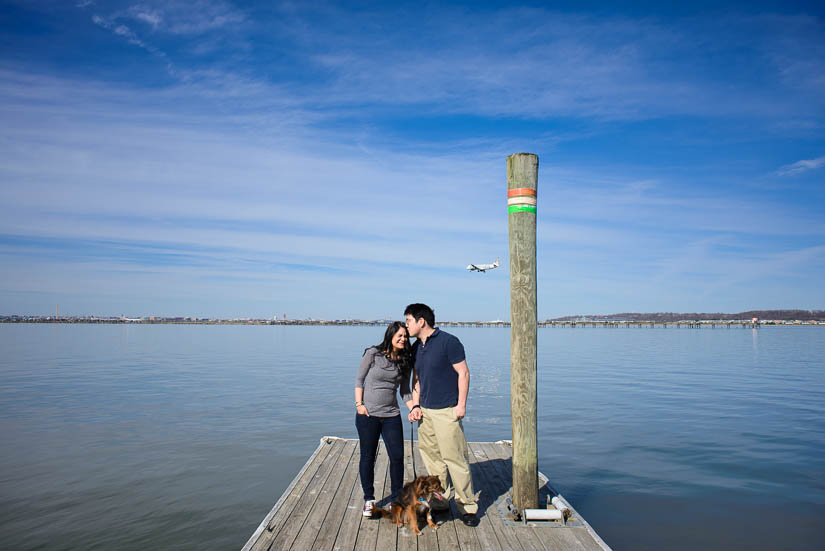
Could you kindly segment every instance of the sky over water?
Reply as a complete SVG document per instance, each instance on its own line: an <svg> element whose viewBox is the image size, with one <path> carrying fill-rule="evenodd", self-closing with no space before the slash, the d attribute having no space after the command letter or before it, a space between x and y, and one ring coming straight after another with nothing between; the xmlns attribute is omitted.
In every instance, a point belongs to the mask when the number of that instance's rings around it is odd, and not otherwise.
<svg viewBox="0 0 825 551"><path fill-rule="evenodd" d="M825 308L825 22L815 3L696 3L675 10L641 2L618 9L596 3L542 5L358 3L81 2L2 2L0 15L0 314L64 314L333 317L398 317L408 301L431 302L441 319L508 319L506 156L523 150L539 154L538 249L539 317L631 311L741 311L754 308ZM500 256L503 268L486 274L465 273L467 263L490 262Z"/></svg>

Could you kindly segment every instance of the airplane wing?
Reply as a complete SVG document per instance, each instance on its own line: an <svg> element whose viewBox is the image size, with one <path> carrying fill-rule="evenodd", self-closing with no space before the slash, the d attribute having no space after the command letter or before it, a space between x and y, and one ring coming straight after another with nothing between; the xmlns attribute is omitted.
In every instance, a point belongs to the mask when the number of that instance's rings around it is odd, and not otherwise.
<svg viewBox="0 0 825 551"><path fill-rule="evenodd" d="M480 270L476 265L472 264L469 264L466 269L472 271L480 271Z"/></svg>

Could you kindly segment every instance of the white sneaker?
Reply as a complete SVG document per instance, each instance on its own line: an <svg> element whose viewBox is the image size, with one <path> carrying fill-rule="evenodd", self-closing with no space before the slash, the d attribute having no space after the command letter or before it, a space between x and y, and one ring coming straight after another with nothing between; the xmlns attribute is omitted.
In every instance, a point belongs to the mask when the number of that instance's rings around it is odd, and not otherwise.
<svg viewBox="0 0 825 551"><path fill-rule="evenodd" d="M364 517L372 517L373 510L374 508L375 500L367 500L364 505L362 513Z"/></svg>

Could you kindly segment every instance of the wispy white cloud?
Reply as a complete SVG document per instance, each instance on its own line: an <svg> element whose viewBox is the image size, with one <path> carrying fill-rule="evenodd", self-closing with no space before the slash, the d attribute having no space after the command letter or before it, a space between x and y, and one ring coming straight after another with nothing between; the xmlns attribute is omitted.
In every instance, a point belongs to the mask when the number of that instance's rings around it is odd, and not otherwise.
<svg viewBox="0 0 825 551"><path fill-rule="evenodd" d="M744 117L794 128L811 124L806 112L825 106L819 94L810 93L825 76L825 51L808 45L825 41L825 32L816 22L804 17L759 16L660 20L566 14L540 9L515 9L471 14L456 8L431 8L409 12L401 8L366 14L350 12L330 6L306 8L288 4L280 6L281 16L268 31L302 61L290 82L295 96L318 108L414 107L418 113L431 116L445 113L542 120L555 117L607 121L645 120L678 116L729 118ZM140 3L97 19L112 29L128 27L124 37L143 48L159 50L134 30L141 24L148 25L153 36L172 35L191 42L187 51L206 55L222 47L230 31L258 29L254 17L220 0L196 2ZM751 51L735 73L710 71L704 53L715 56L725 49ZM235 72L251 74L269 45L239 57ZM322 71L326 78L308 83L302 76L307 70ZM386 26L385 18L400 18L409 24L402 26ZM770 86L752 86L754 81L777 83ZM223 33L221 41L210 38L216 30ZM236 49L246 39L236 34ZM188 70L215 71L205 66ZM751 36L763 37L757 46ZM516 34L502 29L520 29Z"/></svg>
<svg viewBox="0 0 825 551"><path fill-rule="evenodd" d="M167 57L164 52L140 39L134 31L126 25L117 23L116 18L105 18L98 15L93 15L92 20L95 24L103 28L112 32L116 35L126 39L129 43L139 47L160 57Z"/></svg>
<svg viewBox="0 0 825 551"><path fill-rule="evenodd" d="M807 160L801 160L783 167L776 173L781 176L796 175L811 170L818 169L825 165L825 156Z"/></svg>
<svg viewBox="0 0 825 551"><path fill-rule="evenodd" d="M198 34L239 25L245 22L247 16L241 11L229 3L213 0L201 0L194 2L180 2L164 3L165 18L168 22L168 31L175 34Z"/></svg>
<svg viewBox="0 0 825 551"><path fill-rule="evenodd" d="M133 20L151 26L153 31L164 33L183 35L196 35L237 26L246 21L246 14L229 3L218 0L174 1L156 2L151 0L134 4L125 9L115 11L104 18L109 21Z"/></svg>
<svg viewBox="0 0 825 551"><path fill-rule="evenodd" d="M153 39L158 35L182 35L200 38L205 34L237 26L243 23L246 17L243 13L232 6L220 0L201 0L194 2L183 2L141 3L105 15L95 14L91 18L95 24L112 32L132 44L165 59L168 74L176 78L184 78L164 50L155 45ZM210 52L215 46L202 41L192 46L192 51ZM132 24L140 27L149 25L149 37L139 35ZM77 7L84 9L92 4L84 4Z"/></svg>
<svg viewBox="0 0 825 551"><path fill-rule="evenodd" d="M149 24L154 28L158 28L163 21L163 14L158 10L152 9L148 9L142 6L133 6L129 11L134 18L138 20Z"/></svg>
<svg viewBox="0 0 825 551"><path fill-rule="evenodd" d="M822 98L808 93L810 87L798 78L778 78L792 63L813 57L817 66L825 64L825 54L802 46L825 38L822 28L810 20L787 22L780 17L723 17L718 20L696 18L677 20L610 18L521 9L479 14L447 9L434 13L398 13L394 16L413 21L409 26L394 28L381 27L377 18L341 13L330 14L337 25L308 25L309 14L286 14L283 30L334 78L319 100L333 104L413 104L423 111L461 113L544 119L551 117L596 118L607 120L641 120L672 116L744 117L792 122L810 106L823 106ZM751 51L735 74L709 70L705 53L715 55L726 48ZM772 49L754 45L753 35L764 37ZM754 81L780 81L775 87L753 86ZM354 41L349 29L362 28L361 41ZM790 40L789 33L804 32L806 40ZM798 96L799 102L787 102L788 95Z"/></svg>

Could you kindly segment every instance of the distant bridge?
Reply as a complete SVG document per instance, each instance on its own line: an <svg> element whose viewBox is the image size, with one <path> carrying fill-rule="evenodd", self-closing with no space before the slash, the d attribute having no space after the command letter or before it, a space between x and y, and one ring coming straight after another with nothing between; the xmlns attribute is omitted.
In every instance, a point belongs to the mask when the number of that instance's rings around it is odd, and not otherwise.
<svg viewBox="0 0 825 551"><path fill-rule="evenodd" d="M677 328L729 328L733 327L742 328L755 328L766 325L825 325L825 322L775 321L729 320L705 320L699 321L691 320L675 321L593 320L575 320L553 321L538 321L538 327L560 327L575 328L579 327L608 328L632 327L645 328L661 327L666 328L670 327ZM465 327L509 327L511 323L504 321L461 321L453 322L439 322L438 326Z"/></svg>

